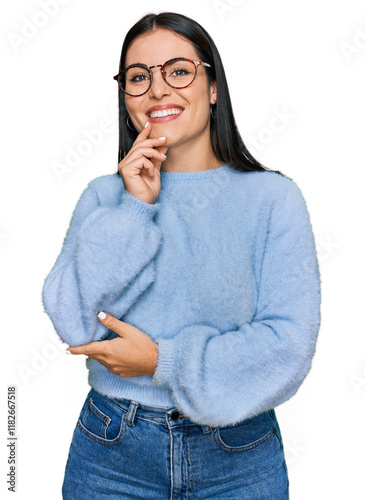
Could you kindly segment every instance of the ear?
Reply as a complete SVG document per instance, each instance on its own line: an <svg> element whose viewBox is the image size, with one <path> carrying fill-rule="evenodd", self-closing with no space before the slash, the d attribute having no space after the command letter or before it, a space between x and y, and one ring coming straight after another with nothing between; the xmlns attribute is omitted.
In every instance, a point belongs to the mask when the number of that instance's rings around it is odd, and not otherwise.
<svg viewBox="0 0 365 500"><path fill-rule="evenodd" d="M210 104L215 104L217 101L217 86L215 81L210 84Z"/></svg>

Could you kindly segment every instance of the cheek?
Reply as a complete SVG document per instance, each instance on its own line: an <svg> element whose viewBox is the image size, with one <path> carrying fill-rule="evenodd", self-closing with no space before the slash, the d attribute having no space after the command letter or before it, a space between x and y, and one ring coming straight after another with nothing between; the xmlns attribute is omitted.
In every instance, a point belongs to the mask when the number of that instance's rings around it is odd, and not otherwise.
<svg viewBox="0 0 365 500"><path fill-rule="evenodd" d="M201 99L196 102L192 108L193 108L193 113L199 123L205 122L208 119L210 110L209 105L209 101L206 100L206 95L202 95Z"/></svg>
<svg viewBox="0 0 365 500"><path fill-rule="evenodd" d="M136 104L130 97L126 97L125 100L125 104L126 110L130 116L135 115L136 113Z"/></svg>
<svg viewBox="0 0 365 500"><path fill-rule="evenodd" d="M209 109L210 103L209 94L205 86L197 86L191 94L190 99L189 99L196 115L205 118L209 113L210 107Z"/></svg>
<svg viewBox="0 0 365 500"><path fill-rule="evenodd" d="M126 97L125 104L126 110L131 118L132 118L135 124L141 129L143 128L147 119L142 111L143 107L141 104L133 100L133 98L132 98L127 99Z"/></svg>

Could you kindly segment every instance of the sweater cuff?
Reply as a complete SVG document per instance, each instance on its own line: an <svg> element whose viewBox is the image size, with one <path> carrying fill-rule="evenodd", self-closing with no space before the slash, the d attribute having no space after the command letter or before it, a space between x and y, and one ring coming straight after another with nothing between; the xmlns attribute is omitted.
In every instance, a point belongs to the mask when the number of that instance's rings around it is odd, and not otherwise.
<svg viewBox="0 0 365 500"><path fill-rule="evenodd" d="M156 385L168 385L172 386L178 370L178 360L180 359L181 341L177 337L170 339L155 339L155 341L158 345L159 351L157 366L154 374L152 380Z"/></svg>
<svg viewBox="0 0 365 500"><path fill-rule="evenodd" d="M125 209L130 213L138 215L147 219L151 219L155 214L157 212L160 205L159 203L150 203L143 201L131 194L127 191L123 191L121 197L121 205Z"/></svg>

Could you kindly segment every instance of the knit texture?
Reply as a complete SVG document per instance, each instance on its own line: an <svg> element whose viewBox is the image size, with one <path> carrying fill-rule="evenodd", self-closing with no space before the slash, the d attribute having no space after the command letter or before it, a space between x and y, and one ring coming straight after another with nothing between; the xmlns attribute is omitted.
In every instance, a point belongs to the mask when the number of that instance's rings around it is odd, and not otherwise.
<svg viewBox="0 0 365 500"><path fill-rule="evenodd" d="M133 196L126 190L119 174L101 176L90 182L78 201L60 254L45 281L42 294L43 304L60 338L70 346L118 337L97 320L98 311L102 310L142 330L158 343L159 354L155 375L125 378L114 374L96 360L88 358L89 384L98 391L110 397L131 399L142 404L165 407L175 406L195 422L213 426L231 425L282 404L295 394L311 368L320 324L320 276L313 232L305 200L297 184L287 177L271 171L241 172L226 164L218 168L195 172L161 172L161 191L155 203L149 204Z"/></svg>

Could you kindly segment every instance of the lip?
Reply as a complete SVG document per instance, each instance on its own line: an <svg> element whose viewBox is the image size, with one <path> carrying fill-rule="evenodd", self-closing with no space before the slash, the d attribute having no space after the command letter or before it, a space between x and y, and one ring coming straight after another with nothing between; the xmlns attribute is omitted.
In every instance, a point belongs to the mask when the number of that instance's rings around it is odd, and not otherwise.
<svg viewBox="0 0 365 500"><path fill-rule="evenodd" d="M152 107L148 109L146 113L145 113L149 121L153 122L151 123L169 121L177 118L181 115L185 108L179 105L171 103L165 103L167 104L157 105ZM160 117L152 118L148 115L154 111L161 111L167 109L172 109L174 108L180 109L183 111L180 113L175 115L171 115L164 117Z"/></svg>
<svg viewBox="0 0 365 500"><path fill-rule="evenodd" d="M152 107L147 110L146 115L147 115L152 112L155 111L163 110L173 108L178 108L183 110L184 109L182 106L175 104L171 103L167 103L165 104L157 105Z"/></svg>

